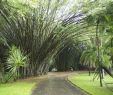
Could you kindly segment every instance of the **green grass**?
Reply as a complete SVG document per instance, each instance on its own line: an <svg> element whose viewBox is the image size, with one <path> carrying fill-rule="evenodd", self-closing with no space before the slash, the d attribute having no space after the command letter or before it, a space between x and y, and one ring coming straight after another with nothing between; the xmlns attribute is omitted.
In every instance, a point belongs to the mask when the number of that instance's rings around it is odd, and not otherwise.
<svg viewBox="0 0 113 95"><path fill-rule="evenodd" d="M31 95L32 90L35 85L38 81L39 80L35 80L31 78L32 79L20 80L16 82L4 84L0 84L0 95Z"/></svg>
<svg viewBox="0 0 113 95"><path fill-rule="evenodd" d="M113 92L112 93L111 88L113 90L113 84L107 84L107 85L110 89L107 88L105 84L106 83L113 83L113 78L112 78L108 76L109 75L105 76L104 81L104 85L105 86L101 87L100 88L99 79L95 79L95 81L93 81L93 75L89 76L88 77L88 73L86 74L87 73L83 74L85 73L81 74L80 74L68 77L69 82L70 81L77 86L84 90L92 95L113 95Z"/></svg>

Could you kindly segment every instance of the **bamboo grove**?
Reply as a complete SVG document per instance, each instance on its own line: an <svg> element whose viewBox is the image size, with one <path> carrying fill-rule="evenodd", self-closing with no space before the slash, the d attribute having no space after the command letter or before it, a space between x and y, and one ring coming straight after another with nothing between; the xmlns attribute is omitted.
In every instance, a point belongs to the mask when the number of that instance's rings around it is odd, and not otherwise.
<svg viewBox="0 0 113 95"><path fill-rule="evenodd" d="M9 70L10 68L13 73L11 74L18 77L16 78L24 78L30 76L34 76L48 73L49 65L53 63L55 58L61 50L64 46L65 47L67 42L70 37L75 37L73 36L77 34L75 33L73 33L73 24L71 26L71 24L64 27L63 28L61 19L56 18L56 14L60 5L62 5L62 2L57 2L59 1L53 2L51 2L48 0L47 5L43 5L44 3L43 1L39 3L38 9L26 6L26 10L30 10L22 14L22 15L17 12L17 8L16 10L15 7L10 6L6 1L1 2L1 8L0 13L1 11L1 17L4 23L2 23L1 40L3 47L2 49L7 53L1 56L4 56L4 58L0 60L2 60L3 64L1 64L1 68L3 68L3 71L1 72L5 73L6 82L10 80L11 76L10 78L7 74L10 70ZM26 60L26 65L17 65L18 63L19 58L16 61L16 57L17 59L19 55L22 55L24 55ZM8 66L7 63L11 63L12 62L17 63L15 66ZM7 61L7 58L10 54L12 59L11 62ZM17 52L14 54L12 53L7 52L9 51L12 52ZM19 53L18 53L18 49L22 51ZM21 56L20 57L23 62L25 60L21 58ZM72 30L72 32L67 32L71 30ZM18 74L13 74L16 72ZM52 3L52 7L51 9L51 5ZM19 64L21 64L21 61L20 62ZM15 47L14 48L14 49L11 48ZM15 54L17 54L20 54L18 55Z"/></svg>

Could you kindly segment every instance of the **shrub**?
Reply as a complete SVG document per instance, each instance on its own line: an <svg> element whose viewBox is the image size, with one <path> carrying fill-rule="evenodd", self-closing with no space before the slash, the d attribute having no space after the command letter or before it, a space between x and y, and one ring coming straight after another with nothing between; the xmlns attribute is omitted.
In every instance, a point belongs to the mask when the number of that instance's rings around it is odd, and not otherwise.
<svg viewBox="0 0 113 95"><path fill-rule="evenodd" d="M12 46L9 51L9 57L7 59L7 65L8 63L7 68L8 72L5 77L5 82L8 82L10 80L16 80L19 76L19 68L22 67L26 66L27 58L27 56L24 56L24 55L19 48L18 48L14 46Z"/></svg>

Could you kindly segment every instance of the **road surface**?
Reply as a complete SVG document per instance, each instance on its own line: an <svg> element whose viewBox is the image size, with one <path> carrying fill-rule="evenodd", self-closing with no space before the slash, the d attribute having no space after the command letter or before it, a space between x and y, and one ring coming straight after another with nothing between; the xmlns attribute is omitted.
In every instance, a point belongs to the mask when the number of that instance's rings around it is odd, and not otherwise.
<svg viewBox="0 0 113 95"><path fill-rule="evenodd" d="M66 82L66 77L71 74L73 73L49 73L46 79L43 81L33 90L32 95L86 95L83 91L76 87L73 87L67 80Z"/></svg>

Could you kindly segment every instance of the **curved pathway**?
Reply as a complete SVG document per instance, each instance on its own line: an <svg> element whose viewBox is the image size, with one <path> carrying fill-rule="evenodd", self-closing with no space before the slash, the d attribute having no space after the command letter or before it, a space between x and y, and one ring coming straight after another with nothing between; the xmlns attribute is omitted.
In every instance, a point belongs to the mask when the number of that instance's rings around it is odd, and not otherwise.
<svg viewBox="0 0 113 95"><path fill-rule="evenodd" d="M77 87L73 87L70 83L65 80L65 78L69 75L71 74L69 73L50 73L47 77L47 79L41 82L40 85L39 85L33 90L32 95L87 95L85 93L78 88Z"/></svg>

